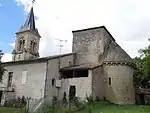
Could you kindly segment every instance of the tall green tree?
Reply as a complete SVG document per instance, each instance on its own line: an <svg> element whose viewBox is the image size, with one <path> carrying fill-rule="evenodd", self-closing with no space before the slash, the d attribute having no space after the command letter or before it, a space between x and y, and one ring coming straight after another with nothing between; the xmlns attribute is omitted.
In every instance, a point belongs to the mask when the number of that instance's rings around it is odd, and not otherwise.
<svg viewBox="0 0 150 113"><path fill-rule="evenodd" d="M2 64L1 59L4 54L1 49L0 52L0 83L2 80L3 76L5 69L4 69Z"/></svg>
<svg viewBox="0 0 150 113"><path fill-rule="evenodd" d="M141 54L141 58L143 63L143 71L145 72L143 72L146 78L150 79L150 44L147 48L143 49L140 50ZM150 39L149 40L150 42Z"/></svg>
<svg viewBox="0 0 150 113"><path fill-rule="evenodd" d="M143 81L145 77L144 76L143 71L144 73L143 66L143 62L141 58L140 57L137 57L133 58L133 60L136 65L136 67L134 73L134 83L135 85L139 85L141 82L142 81Z"/></svg>
<svg viewBox="0 0 150 113"><path fill-rule="evenodd" d="M141 57L137 57L133 59L137 67L135 70L134 79L134 81L136 85L141 83L142 81L148 79L146 80L150 80L150 44L149 46L143 49L141 49L139 50L140 56ZM149 40L150 42L150 39Z"/></svg>

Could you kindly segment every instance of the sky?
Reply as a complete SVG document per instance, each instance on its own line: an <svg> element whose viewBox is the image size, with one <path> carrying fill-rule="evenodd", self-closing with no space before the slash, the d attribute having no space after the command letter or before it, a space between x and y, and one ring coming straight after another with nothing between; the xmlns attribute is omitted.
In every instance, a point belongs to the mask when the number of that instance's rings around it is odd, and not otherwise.
<svg viewBox="0 0 150 113"><path fill-rule="evenodd" d="M36 25L42 37L40 41L40 47L39 51L41 57L53 55L55 54L59 54L58 39L67 40L67 42L63 42L64 47L62 49L62 53L66 53L71 52L72 48L71 49L72 41L72 30L76 30L93 27L96 27L104 25L108 29L115 39L118 44L133 58L134 57L139 56L138 51L139 49L144 48L149 45L148 38L150 38L150 13L149 15L150 7L149 8L150 0L36 0L34 6L34 11L36 18ZM0 35L1 39L0 44L0 48L5 53L2 59L4 61L11 61L11 53L14 47L15 35L16 32L24 22L29 11L31 7L32 0L0 0Z"/></svg>

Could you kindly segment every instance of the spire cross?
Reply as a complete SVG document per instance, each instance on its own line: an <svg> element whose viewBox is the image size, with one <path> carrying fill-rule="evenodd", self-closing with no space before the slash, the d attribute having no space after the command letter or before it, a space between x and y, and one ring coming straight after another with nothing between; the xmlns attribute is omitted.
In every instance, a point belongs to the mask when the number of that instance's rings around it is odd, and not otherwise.
<svg viewBox="0 0 150 113"><path fill-rule="evenodd" d="M35 1L36 0L32 0L32 8L33 6L33 5Z"/></svg>

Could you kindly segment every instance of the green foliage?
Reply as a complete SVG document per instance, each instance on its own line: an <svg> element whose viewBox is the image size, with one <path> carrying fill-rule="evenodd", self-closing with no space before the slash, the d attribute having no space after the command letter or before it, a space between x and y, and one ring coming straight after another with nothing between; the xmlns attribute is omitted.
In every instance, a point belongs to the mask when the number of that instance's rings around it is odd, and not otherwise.
<svg viewBox="0 0 150 113"><path fill-rule="evenodd" d="M136 57L136 58L133 59L136 65L136 67L134 73L134 83L135 85L139 85L141 82L142 81L143 81L145 77L144 74L143 62L141 58Z"/></svg>
<svg viewBox="0 0 150 113"><path fill-rule="evenodd" d="M55 107L48 104L44 104L44 106L36 113L53 113Z"/></svg>
<svg viewBox="0 0 150 113"><path fill-rule="evenodd" d="M141 82L146 79L149 79L150 81L150 46L148 46L148 47L144 49L140 49L139 52L141 54L140 57L137 57L133 59L136 65L136 67L134 75L134 81L135 85L141 85Z"/></svg>
<svg viewBox="0 0 150 113"><path fill-rule="evenodd" d="M23 95L21 99L21 97L19 97L16 99L12 99L8 101L5 101L5 102L4 106L6 107L10 107L14 108L12 107L17 108L21 108L25 107L27 103L25 97Z"/></svg>
<svg viewBox="0 0 150 113"><path fill-rule="evenodd" d="M0 107L0 113L26 113L24 109L17 108L5 107Z"/></svg>
<svg viewBox="0 0 150 113"><path fill-rule="evenodd" d="M130 105L116 105L108 102L102 101L100 101L98 102L95 101L90 104L84 103L84 107L85 105L84 109L79 109L81 110L74 109L74 107L71 107L71 109L67 107L61 106L53 106L53 107L49 105L45 105L43 108L45 109L43 109L39 112L37 113L150 113L150 109L149 106L144 105L146 106ZM72 106L74 106L73 104Z"/></svg>
<svg viewBox="0 0 150 113"><path fill-rule="evenodd" d="M87 103L90 104L94 102L94 100L92 96L86 96Z"/></svg>
<svg viewBox="0 0 150 113"><path fill-rule="evenodd" d="M57 105L58 104L58 100L57 96L53 96L52 103L52 105Z"/></svg>
<svg viewBox="0 0 150 113"><path fill-rule="evenodd" d="M100 99L97 95L96 97L96 102L99 102L100 100Z"/></svg>
<svg viewBox="0 0 150 113"><path fill-rule="evenodd" d="M87 108L88 112L88 113L92 113L92 108L90 106Z"/></svg>
<svg viewBox="0 0 150 113"><path fill-rule="evenodd" d="M78 97L74 97L73 100L73 105L75 106L73 110L74 111L78 111L85 108L85 104L83 102L82 103Z"/></svg>
<svg viewBox="0 0 150 113"><path fill-rule="evenodd" d="M40 113L150 113L150 107L145 105L144 106L134 105L124 105L116 106L118 105L109 104L106 106L107 105L101 102L97 102L99 103L92 103L91 105L87 105L87 107L86 108L79 111L77 111L69 110L68 108L64 108L58 107L60 108L56 107L58 108L55 107L56 111L55 109L54 112L53 112L48 109L53 109L50 107L48 108L47 106L47 112L46 110L41 112L37 112ZM0 107L0 113L26 113L23 110L15 108L10 108Z"/></svg>
<svg viewBox="0 0 150 113"><path fill-rule="evenodd" d="M65 91L64 93L62 102L65 106L67 103L67 96L66 98L67 95Z"/></svg>

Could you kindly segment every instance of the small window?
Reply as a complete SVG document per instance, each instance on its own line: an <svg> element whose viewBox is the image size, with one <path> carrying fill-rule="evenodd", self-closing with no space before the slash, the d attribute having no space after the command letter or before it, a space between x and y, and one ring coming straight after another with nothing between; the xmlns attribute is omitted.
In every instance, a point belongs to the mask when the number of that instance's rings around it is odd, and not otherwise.
<svg viewBox="0 0 150 113"><path fill-rule="evenodd" d="M30 44L30 48L32 51L32 42L33 44L32 40Z"/></svg>
<svg viewBox="0 0 150 113"><path fill-rule="evenodd" d="M111 84L111 77L109 77L109 82L108 80L110 86Z"/></svg>
<svg viewBox="0 0 150 113"><path fill-rule="evenodd" d="M70 62L69 60L69 66L73 65L72 64L71 60Z"/></svg>
<svg viewBox="0 0 150 113"><path fill-rule="evenodd" d="M18 55L18 59L20 59L21 55Z"/></svg>
<svg viewBox="0 0 150 113"><path fill-rule="evenodd" d="M25 44L25 40L23 40L22 45L22 51L24 48Z"/></svg>
<svg viewBox="0 0 150 113"><path fill-rule="evenodd" d="M12 86L12 82L13 72L9 72L8 77L8 83L7 87L11 87Z"/></svg>
<svg viewBox="0 0 150 113"><path fill-rule="evenodd" d="M22 84L25 84L26 83L27 75L27 71L22 71Z"/></svg>
<svg viewBox="0 0 150 113"><path fill-rule="evenodd" d="M33 52L35 52L36 46L35 48L36 44L34 41L33 46Z"/></svg>
<svg viewBox="0 0 150 113"><path fill-rule="evenodd" d="M53 77L52 82L52 86L56 85L55 84L55 79Z"/></svg>

